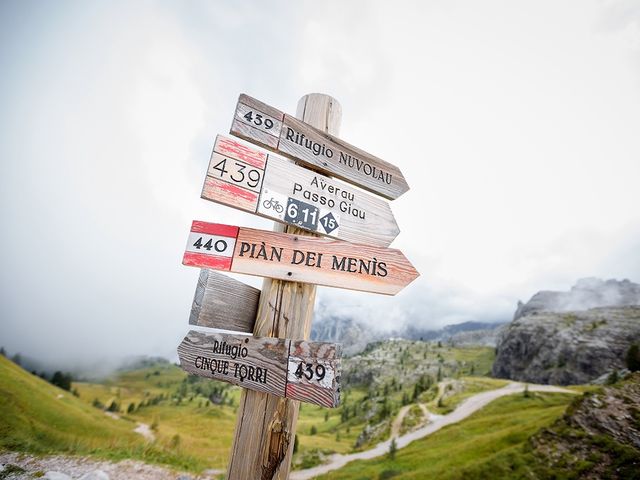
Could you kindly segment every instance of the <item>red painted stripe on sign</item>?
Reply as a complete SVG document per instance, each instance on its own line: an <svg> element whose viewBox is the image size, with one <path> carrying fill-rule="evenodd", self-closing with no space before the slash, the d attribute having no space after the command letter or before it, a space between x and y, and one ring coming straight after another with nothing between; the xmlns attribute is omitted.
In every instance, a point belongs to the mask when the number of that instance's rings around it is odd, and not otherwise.
<svg viewBox="0 0 640 480"><path fill-rule="evenodd" d="M309 385L287 383L285 397L292 399L300 400L317 404L326 407L333 408L337 406L336 400L337 400L334 394L331 390L317 386Z"/></svg>
<svg viewBox="0 0 640 480"><path fill-rule="evenodd" d="M221 182L218 186L220 189L230 193L236 196L253 202L257 201L258 194L249 190L225 182Z"/></svg>
<svg viewBox="0 0 640 480"><path fill-rule="evenodd" d="M194 220L192 223L191 231L197 233L201 233L213 235L217 235L226 237L237 238L239 227L220 224L210 223L199 221Z"/></svg>
<svg viewBox="0 0 640 480"><path fill-rule="evenodd" d="M189 252L185 252L183 259L183 265L205 268L210 268L216 270L222 270L229 271L231 267L232 259L231 257L222 257L204 254Z"/></svg>
<svg viewBox="0 0 640 480"><path fill-rule="evenodd" d="M257 168L264 170L267 157L266 153L248 147L232 139L218 135L214 148L214 152L239 160L241 160Z"/></svg>

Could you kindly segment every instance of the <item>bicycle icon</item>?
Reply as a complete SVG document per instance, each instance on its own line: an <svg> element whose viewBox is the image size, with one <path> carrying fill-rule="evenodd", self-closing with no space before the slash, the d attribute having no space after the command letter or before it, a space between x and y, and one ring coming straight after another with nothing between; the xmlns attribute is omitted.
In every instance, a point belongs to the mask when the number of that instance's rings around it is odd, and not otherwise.
<svg viewBox="0 0 640 480"><path fill-rule="evenodd" d="M281 213L285 210L284 209L283 205L280 204L278 200L276 200L272 197L271 199L267 200L266 199L263 203L264 208L269 209L274 209L277 213Z"/></svg>

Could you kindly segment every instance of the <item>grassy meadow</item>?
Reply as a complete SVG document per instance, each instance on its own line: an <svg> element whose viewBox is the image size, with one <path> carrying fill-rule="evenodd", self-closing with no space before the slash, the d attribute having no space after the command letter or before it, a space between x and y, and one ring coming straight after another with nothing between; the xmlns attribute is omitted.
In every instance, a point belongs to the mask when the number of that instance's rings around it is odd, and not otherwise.
<svg viewBox="0 0 640 480"><path fill-rule="evenodd" d="M460 423L448 426L430 436L420 439L397 451L393 459L388 456L365 461L352 462L343 468L319 477L324 480L413 479L435 478L440 479L499 479L524 478L513 476L513 467L519 468L521 472L525 472L526 454L524 448L527 439L541 428L549 425L562 415L573 397L568 394L546 394L536 393L527 398L522 394L512 395L498 399Z"/></svg>
<svg viewBox="0 0 640 480"><path fill-rule="evenodd" d="M0 440L0 449L20 451L36 454L53 454L88 455L113 460L132 458L188 470L199 470L207 466L200 459L176 450L170 443L161 441L150 444L132 430L136 427L135 420L127 417L117 420L110 418L102 411L68 392L58 388L24 370L4 357L0 356Z"/></svg>
<svg viewBox="0 0 640 480"><path fill-rule="evenodd" d="M115 460L131 458L193 472L226 468L242 389L224 383L187 375L178 367L168 362L147 363L132 369L120 371L99 382L73 382L77 396L53 386L0 356L0 448L41 454L58 453L93 456ZM404 405L410 410L400 426L401 433L417 427L425 420L419 403L435 413L446 414L471 395L503 386L508 382L483 376L490 368L494 353L491 347L456 347L434 343L394 340L373 346L361 355L344 361L352 371L366 375L367 382L350 382L343 386L341 407L330 409L302 403L297 428L297 451L294 457L294 468L306 468L321 463L324 455L364 450L390 437L392 421ZM399 451L395 460L381 459L351 466L326 478L377 478L379 472L419 472L405 478L421 478L422 473L437 476L450 469L446 461L460 465L458 469L475 468L485 459L495 460L521 443L538 428L560 415L567 401L564 395L536 395L528 400L518 397L498 400L471 418ZM155 437L152 441L133 431L141 423L147 424ZM437 401L439 381L444 381L442 400ZM432 452L422 461L425 447Z"/></svg>

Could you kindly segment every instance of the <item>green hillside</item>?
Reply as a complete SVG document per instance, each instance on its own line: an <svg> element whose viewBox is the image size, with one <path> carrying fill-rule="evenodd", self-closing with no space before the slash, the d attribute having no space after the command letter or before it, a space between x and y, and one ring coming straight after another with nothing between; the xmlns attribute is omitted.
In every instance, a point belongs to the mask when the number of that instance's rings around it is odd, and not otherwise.
<svg viewBox="0 0 640 480"><path fill-rule="evenodd" d="M106 416L104 412L75 397L70 393L54 386L24 370L0 355L0 449L16 450L39 454L60 453L84 455L89 454L108 459L134 458L190 470L203 465L166 445L156 443L149 445L140 435L132 432L136 425L134 421L124 418L116 420Z"/></svg>
<svg viewBox="0 0 640 480"><path fill-rule="evenodd" d="M449 479L513 479L512 466L526 463L523 447L529 437L561 416L572 399L570 394L550 394L532 393L527 399L521 394L500 398L460 423L446 427L430 436L414 442L397 452L395 458L382 457L366 461L355 461L341 469L320 477L325 480L370 479L421 479L426 478Z"/></svg>
<svg viewBox="0 0 640 480"><path fill-rule="evenodd" d="M224 469L229 455L241 389L225 383L189 376L177 366L165 361L149 361L114 374L98 383L74 382L72 387L79 392L79 399L30 374L2 357L0 376L2 398L0 427L3 434L0 447L39 453L91 454L111 458L135 458L197 472L207 469ZM386 370L373 372L374 382L343 384L342 406L330 409L302 403L297 431L298 451L293 460L297 468L317 463L317 452L349 452L366 449L389 436L391 421L405 402L421 401L438 411L453 408L465 395L498 387L503 383L482 377L458 377L444 407L440 409L433 402L438 390L435 384L440 368L443 376L458 375L472 364L478 365L477 371L487 371L493 353L492 349L455 348L422 342L396 341L375 345L359 359L346 359L347 367L365 373L375 368L384 357ZM155 440L149 441L133 431L139 422L152 426ZM392 374L398 370L405 371L402 385ZM107 409L121 417L116 421L104 414ZM359 439L364 429L370 429L374 434ZM430 369L411 375L427 363ZM416 391L416 382L420 382L421 388Z"/></svg>

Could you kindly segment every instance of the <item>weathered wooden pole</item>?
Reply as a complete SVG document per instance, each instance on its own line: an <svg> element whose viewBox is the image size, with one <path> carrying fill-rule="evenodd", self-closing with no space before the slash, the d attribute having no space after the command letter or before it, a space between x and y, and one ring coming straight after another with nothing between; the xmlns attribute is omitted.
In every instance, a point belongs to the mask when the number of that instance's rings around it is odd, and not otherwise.
<svg viewBox="0 0 640 480"><path fill-rule="evenodd" d="M290 470L296 426L300 402L251 390L244 390L241 397L234 439L228 469L228 480L259 480L286 479ZM309 339L316 293L316 285L267 279L263 284L254 331L255 336L295 339ZM338 102L330 96L322 94L310 94L302 97L298 103L296 114L297 118L327 133L338 136L341 117L341 108ZM276 222L274 230L305 236L312 234L294 227L286 227Z"/></svg>

